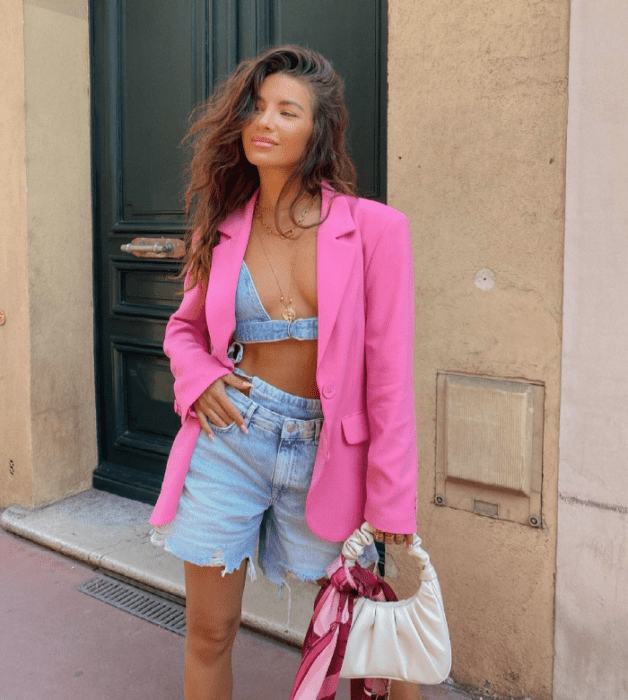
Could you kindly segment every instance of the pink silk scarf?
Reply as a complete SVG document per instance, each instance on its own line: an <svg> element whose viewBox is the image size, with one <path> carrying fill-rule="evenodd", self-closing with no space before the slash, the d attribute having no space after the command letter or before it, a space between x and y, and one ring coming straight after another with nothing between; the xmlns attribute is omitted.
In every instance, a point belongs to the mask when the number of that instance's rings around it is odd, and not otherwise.
<svg viewBox="0 0 628 700"><path fill-rule="evenodd" d="M296 676L290 700L335 700L338 683L352 620L353 608L356 597L366 597L375 601L398 600L390 586L370 571L356 563L349 568L344 557L340 556L326 569L330 579L324 583L315 601L313 616L306 635L302 652L302 661ZM385 700L388 695L390 681L386 679L352 679L351 684L351 700Z"/></svg>

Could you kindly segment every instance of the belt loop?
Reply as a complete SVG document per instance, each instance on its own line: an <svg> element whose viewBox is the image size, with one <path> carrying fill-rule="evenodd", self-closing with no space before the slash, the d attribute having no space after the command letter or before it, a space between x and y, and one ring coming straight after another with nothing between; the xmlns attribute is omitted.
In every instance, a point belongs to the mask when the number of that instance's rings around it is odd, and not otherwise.
<svg viewBox="0 0 628 700"><path fill-rule="evenodd" d="M323 421L322 419L316 419L315 424L315 437L314 441L316 445L318 445L321 431L322 427Z"/></svg>
<svg viewBox="0 0 628 700"><path fill-rule="evenodd" d="M247 409L246 413L243 417L247 426L247 428L250 424L251 419L254 413L257 408L257 404L253 401L250 401L250 405Z"/></svg>

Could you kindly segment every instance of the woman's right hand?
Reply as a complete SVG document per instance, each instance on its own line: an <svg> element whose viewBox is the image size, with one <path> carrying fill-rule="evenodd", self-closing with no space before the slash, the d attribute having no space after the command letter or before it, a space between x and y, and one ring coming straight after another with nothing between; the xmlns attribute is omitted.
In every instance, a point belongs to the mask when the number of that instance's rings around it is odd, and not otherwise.
<svg viewBox="0 0 628 700"><path fill-rule="evenodd" d="M253 386L250 382L234 374L230 373L214 381L201 395L193 405L196 414L201 427L212 440L214 435L209 422L218 427L226 427L235 422L244 433L248 433L244 419L225 391L225 385L228 384L241 391L249 389Z"/></svg>

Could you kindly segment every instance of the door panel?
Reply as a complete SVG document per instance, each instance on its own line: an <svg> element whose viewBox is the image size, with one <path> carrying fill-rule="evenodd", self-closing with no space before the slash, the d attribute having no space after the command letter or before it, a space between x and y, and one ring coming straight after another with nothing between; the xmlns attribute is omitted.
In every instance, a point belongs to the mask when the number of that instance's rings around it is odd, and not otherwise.
<svg viewBox="0 0 628 700"><path fill-rule="evenodd" d="M117 446L134 450L152 452L167 456L172 438L181 422L172 409L172 379L167 359L163 354L159 345L135 342L131 344L122 341L112 340L114 373L116 409L116 438Z"/></svg>
<svg viewBox="0 0 628 700"><path fill-rule="evenodd" d="M360 194L385 202L385 181L386 131L384 127L386 116L386 6L378 0L357 0L340 2L336 0L317 0L306 5L300 2L287 2L281 2L277 22L278 37L281 43L296 43L317 50L330 60L344 81L346 103L349 111L349 149L358 171Z"/></svg>
<svg viewBox="0 0 628 700"><path fill-rule="evenodd" d="M121 18L121 38L119 63L122 135L121 143L122 191L125 221L168 219L179 216L181 207L180 199L184 163L179 142L185 130L190 110L204 95L194 87L196 43L189 38L195 35L191 0L173 3L169 0L133 0L124 4L124 12Z"/></svg>
<svg viewBox="0 0 628 700"><path fill-rule="evenodd" d="M326 54L344 77L351 119L350 147L359 169L361 191L384 200L385 114L385 7L381 0L353 0L349 2L290 0L117 0L92 2L90 8L92 58L93 178L95 244L95 310L100 463L94 475L95 487L153 503L157 495L169 449L180 423L173 409L172 379L162 346L166 322L180 302L181 281L172 279L180 267L174 260L135 258L119 249L136 237L182 238L185 226L181 200L185 184L185 163L180 141L186 131L189 113L240 60L276 43L304 43Z"/></svg>

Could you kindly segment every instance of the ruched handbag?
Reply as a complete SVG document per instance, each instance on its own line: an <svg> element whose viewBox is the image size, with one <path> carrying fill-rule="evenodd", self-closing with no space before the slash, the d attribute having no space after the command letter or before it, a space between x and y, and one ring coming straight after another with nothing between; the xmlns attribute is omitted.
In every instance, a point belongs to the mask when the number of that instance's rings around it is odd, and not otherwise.
<svg viewBox="0 0 628 700"><path fill-rule="evenodd" d="M415 533L411 547L407 550L411 556L418 558L421 564L420 585L416 594L410 598L397 601L377 601L362 597L355 600L351 625L340 676L344 678L381 678L408 681L421 684L439 684L447 678L451 667L451 646L441 592L436 572L427 553L421 546L421 540ZM366 522L345 541L342 552L348 564L354 564L366 546L373 542L374 529Z"/></svg>

